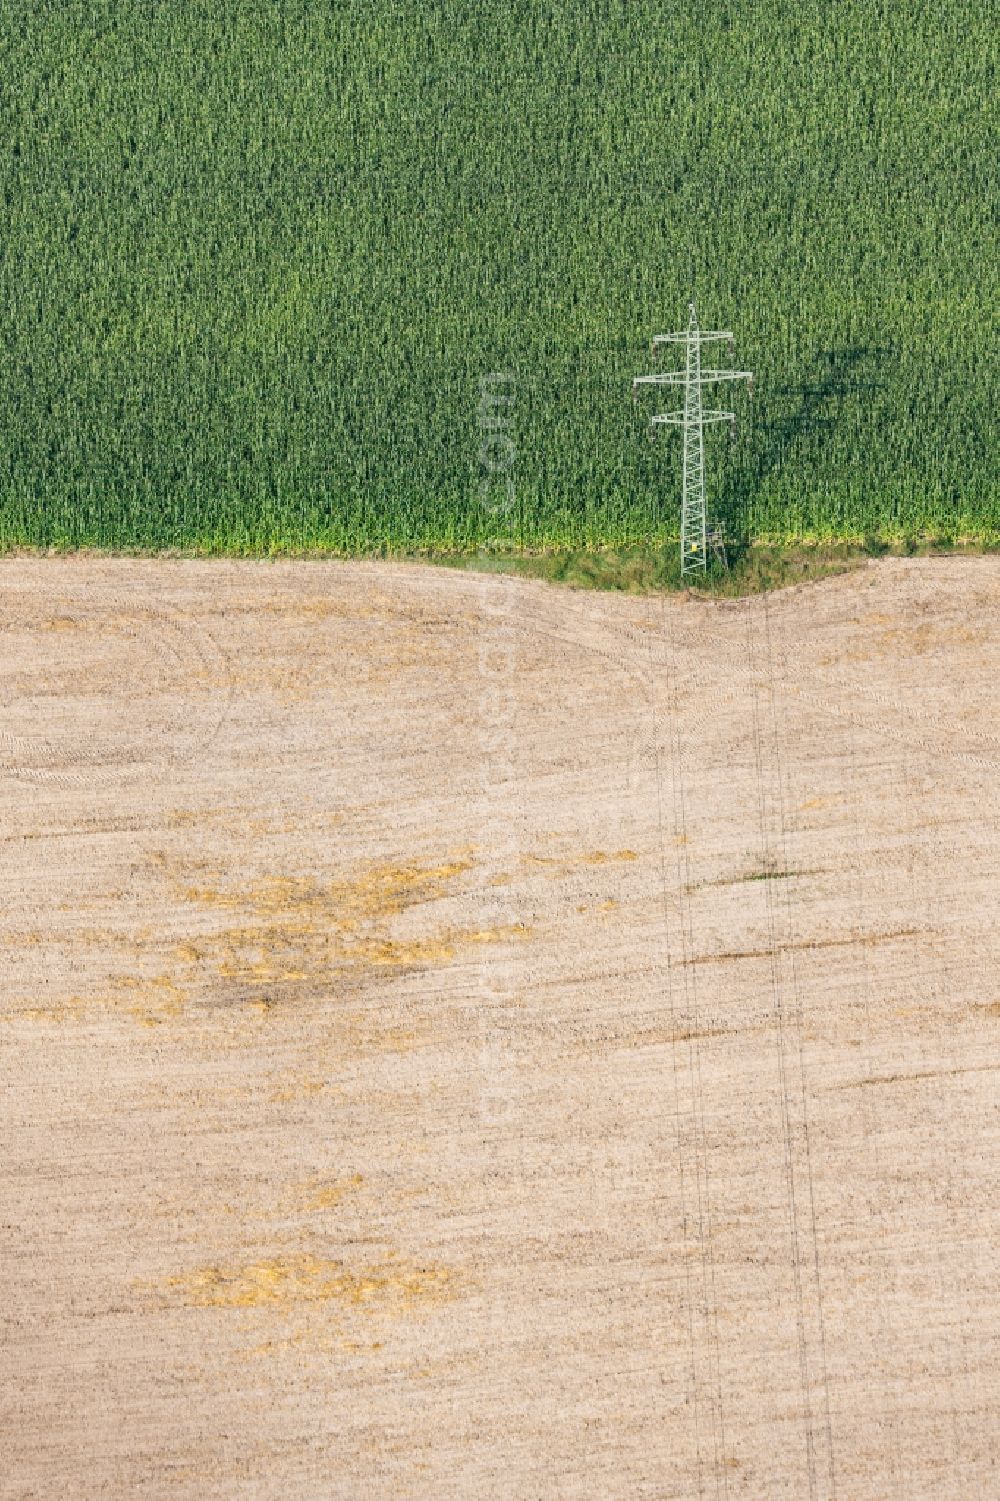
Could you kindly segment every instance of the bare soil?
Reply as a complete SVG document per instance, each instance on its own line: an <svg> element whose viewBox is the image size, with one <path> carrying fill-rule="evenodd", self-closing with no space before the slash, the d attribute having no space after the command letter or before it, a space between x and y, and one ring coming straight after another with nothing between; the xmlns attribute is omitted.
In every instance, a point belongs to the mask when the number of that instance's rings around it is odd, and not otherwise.
<svg viewBox="0 0 1000 1501"><path fill-rule="evenodd" d="M403 565L12 558L0 562L0 1207L0 1494L5 1498L264 1498L285 1501L744 1498L961 1501L997 1495L998 1277L1000 559L887 560L818 584L747 600L635 598L558 590L535 581Z"/></svg>

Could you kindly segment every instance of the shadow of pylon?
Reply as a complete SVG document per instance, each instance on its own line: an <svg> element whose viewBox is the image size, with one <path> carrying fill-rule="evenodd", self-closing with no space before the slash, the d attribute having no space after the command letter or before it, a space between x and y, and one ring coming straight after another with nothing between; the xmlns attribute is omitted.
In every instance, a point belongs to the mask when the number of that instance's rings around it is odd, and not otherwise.
<svg viewBox="0 0 1000 1501"><path fill-rule="evenodd" d="M885 383L872 378L874 373L894 352L890 347L857 344L819 351L805 380L797 384L769 387L764 379L757 377L755 399L759 411L790 402L790 409L763 421L754 421L744 462L731 468L711 508L713 519L724 527L731 564L749 544L749 519L754 503L768 479L782 470L804 437L822 435L828 439L839 427L846 398L880 389Z"/></svg>

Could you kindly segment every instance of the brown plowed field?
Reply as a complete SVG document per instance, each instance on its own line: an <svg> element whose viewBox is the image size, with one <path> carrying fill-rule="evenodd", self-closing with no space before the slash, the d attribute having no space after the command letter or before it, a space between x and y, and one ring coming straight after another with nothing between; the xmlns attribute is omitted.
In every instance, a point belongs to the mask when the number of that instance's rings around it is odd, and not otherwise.
<svg viewBox="0 0 1000 1501"><path fill-rule="evenodd" d="M12 558L0 562L0 1277L0 1495L7 1498L227 1501L538 1501L729 1500L964 1501L997 1493L1000 938L1000 559L893 560L771 597L733 602L580 594L525 581L401 565Z"/></svg>

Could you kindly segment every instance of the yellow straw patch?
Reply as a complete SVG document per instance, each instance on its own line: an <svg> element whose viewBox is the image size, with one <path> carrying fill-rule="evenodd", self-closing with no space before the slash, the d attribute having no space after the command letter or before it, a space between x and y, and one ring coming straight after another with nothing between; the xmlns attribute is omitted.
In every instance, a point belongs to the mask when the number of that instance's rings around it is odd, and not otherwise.
<svg viewBox="0 0 1000 1501"><path fill-rule="evenodd" d="M452 1294L456 1277L450 1269L432 1264L418 1264L393 1257L359 1270L348 1269L342 1263L303 1254L257 1261L234 1267L208 1266L167 1280L167 1284L188 1306L222 1308L286 1307L311 1303L332 1303L374 1313L403 1313L423 1304L435 1303Z"/></svg>

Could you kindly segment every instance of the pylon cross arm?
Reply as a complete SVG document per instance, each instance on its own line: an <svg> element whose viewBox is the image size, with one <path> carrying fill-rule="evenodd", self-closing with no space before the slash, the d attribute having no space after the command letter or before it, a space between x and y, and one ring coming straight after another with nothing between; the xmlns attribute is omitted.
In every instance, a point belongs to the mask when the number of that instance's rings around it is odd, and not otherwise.
<svg viewBox="0 0 1000 1501"><path fill-rule="evenodd" d="M686 377L684 371L671 371L637 377L633 381L633 388L642 385L685 385Z"/></svg>
<svg viewBox="0 0 1000 1501"><path fill-rule="evenodd" d="M655 335L652 341L654 345L666 343L677 343L719 341L732 341L734 335L729 331L683 331L685 332Z"/></svg>
<svg viewBox="0 0 1000 1501"><path fill-rule="evenodd" d="M704 384L717 381L752 379L754 373L750 371L710 370L706 371L702 370L699 376L699 383Z"/></svg>

